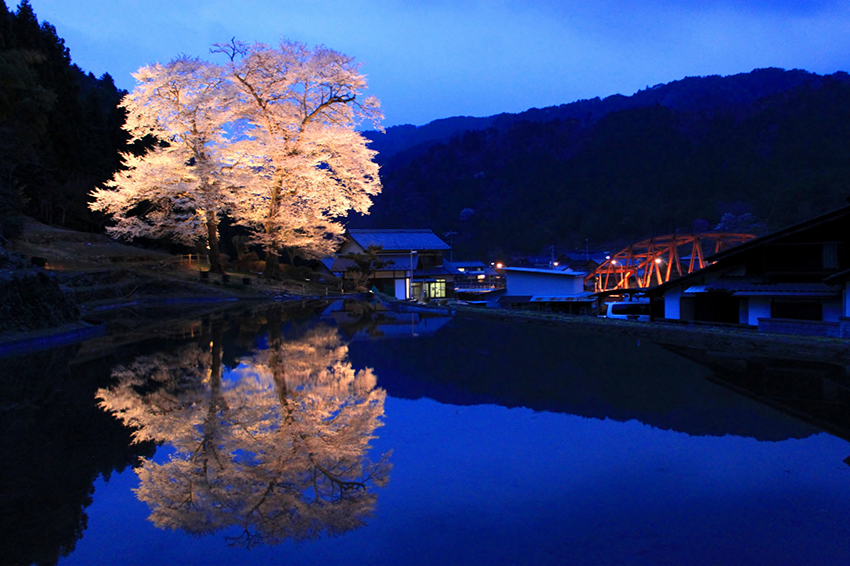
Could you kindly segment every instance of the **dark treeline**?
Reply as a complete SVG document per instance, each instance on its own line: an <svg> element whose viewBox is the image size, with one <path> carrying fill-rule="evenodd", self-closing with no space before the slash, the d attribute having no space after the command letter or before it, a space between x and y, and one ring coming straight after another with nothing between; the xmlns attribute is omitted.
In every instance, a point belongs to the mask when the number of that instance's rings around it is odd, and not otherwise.
<svg viewBox="0 0 850 566"><path fill-rule="evenodd" d="M446 118L421 127L403 126L389 128L386 135L373 134L384 188L368 216L349 219L351 227L429 227L439 234L455 232L452 240L461 258L535 252L554 244L563 250L610 247L655 235L717 226L723 219L750 218L732 229L773 230L842 205L850 192L850 77L844 72L825 77L799 70L762 69L729 77L693 77L649 88L628 97L620 95L484 118ZM88 231L101 231L105 219L88 211L88 192L113 176L120 163L120 151L126 148L123 111L118 105L125 92L116 88L108 73L98 78L76 66L54 27L38 20L27 0L12 12L0 1L0 233L7 239L20 231L24 214L50 224Z"/></svg>
<svg viewBox="0 0 850 566"><path fill-rule="evenodd" d="M101 225L87 209L88 194L93 187L111 178L120 162L118 152L126 146L126 138L122 128L125 113L117 107L125 92L117 89L109 74L97 78L72 63L69 51L53 26L46 22L40 23L27 0L23 0L15 12L10 12L5 3L0 1L0 141L0 234L8 238L20 231L23 213L47 223L88 231L100 229Z"/></svg>
<svg viewBox="0 0 850 566"><path fill-rule="evenodd" d="M850 188L850 78L845 72L825 77L801 71L764 69L743 75L686 79L644 90L631 97L616 96L523 113L524 121L503 116L480 129L459 134L448 141L426 140L419 145L381 154L384 191L377 199L370 216L354 220L359 227L432 227L437 233L458 232L452 239L461 257L535 252L554 244L566 250L583 249L587 238L591 247L612 247L658 234L716 228L726 213L725 224L743 217L750 221L727 229L757 231L773 230L845 204ZM403 147L404 141L387 140L375 145ZM410 139L410 126L397 132Z"/></svg>

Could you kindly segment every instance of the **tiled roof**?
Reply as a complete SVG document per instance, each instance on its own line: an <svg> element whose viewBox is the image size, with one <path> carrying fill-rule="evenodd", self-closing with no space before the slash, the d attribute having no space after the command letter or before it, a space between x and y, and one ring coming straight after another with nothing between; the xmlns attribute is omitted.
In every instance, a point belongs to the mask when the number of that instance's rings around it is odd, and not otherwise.
<svg viewBox="0 0 850 566"><path fill-rule="evenodd" d="M456 275L460 275L462 272L457 268L457 264L451 262L443 258L443 267L449 274Z"/></svg>
<svg viewBox="0 0 850 566"><path fill-rule="evenodd" d="M330 269L333 273L346 271L358 267L355 261L349 258L335 257Z"/></svg>
<svg viewBox="0 0 850 566"><path fill-rule="evenodd" d="M502 295L498 300L499 303L527 303L531 302L533 295Z"/></svg>
<svg viewBox="0 0 850 566"><path fill-rule="evenodd" d="M732 293L739 296L790 296L794 295L801 296L834 296L840 293L839 288L822 283L794 283L784 282L772 283L749 280L737 280L733 278L721 278L703 285L689 287L683 292L691 294L715 291Z"/></svg>
<svg viewBox="0 0 850 566"><path fill-rule="evenodd" d="M351 238L364 249L370 246L381 246L384 251L423 250L447 250L451 248L429 229L370 230L364 229L352 229L347 232Z"/></svg>
<svg viewBox="0 0 850 566"><path fill-rule="evenodd" d="M440 277L452 275L455 275L455 272L448 269L444 266L436 266L423 269L418 269L414 274L416 278L421 276L428 277Z"/></svg>

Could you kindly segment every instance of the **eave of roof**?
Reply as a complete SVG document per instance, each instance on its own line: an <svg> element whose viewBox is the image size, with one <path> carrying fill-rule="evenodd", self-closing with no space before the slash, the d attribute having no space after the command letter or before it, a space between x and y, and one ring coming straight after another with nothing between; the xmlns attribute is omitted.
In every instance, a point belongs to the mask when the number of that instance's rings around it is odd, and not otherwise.
<svg viewBox="0 0 850 566"><path fill-rule="evenodd" d="M529 295L504 295L499 298L497 302L502 303L530 303L533 296Z"/></svg>
<svg viewBox="0 0 850 566"><path fill-rule="evenodd" d="M506 272L529 273L548 275L561 276L584 277L589 274L585 272L581 272L569 270L556 270L540 268L505 267L501 269Z"/></svg>
<svg viewBox="0 0 850 566"><path fill-rule="evenodd" d="M729 293L735 296L753 296L820 297L834 297L840 295L840 288L822 283L782 283L756 282L731 278L726 280L721 278L704 285L698 285L690 287L684 290L684 294L695 294L711 292L722 292Z"/></svg>
<svg viewBox="0 0 850 566"><path fill-rule="evenodd" d="M848 269L843 271L836 273L824 279L824 282L828 284L837 284L842 283L850 279L850 269Z"/></svg>
<svg viewBox="0 0 850 566"><path fill-rule="evenodd" d="M532 297L531 302L590 302L595 300L593 292L584 292L583 293L572 295L557 295L535 296Z"/></svg>

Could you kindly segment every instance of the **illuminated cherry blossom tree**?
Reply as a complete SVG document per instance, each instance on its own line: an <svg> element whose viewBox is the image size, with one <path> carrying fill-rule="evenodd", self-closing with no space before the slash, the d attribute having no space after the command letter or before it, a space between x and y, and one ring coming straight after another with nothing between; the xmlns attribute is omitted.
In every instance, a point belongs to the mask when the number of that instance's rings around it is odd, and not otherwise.
<svg viewBox="0 0 850 566"><path fill-rule="evenodd" d="M130 152L123 154L125 169L117 173L105 188L93 190L91 208L111 215L116 224L106 229L110 234L125 239L140 237L169 237L189 245L200 239L206 241L210 250L211 270L224 272L218 245L218 225L221 215L228 210L232 188L239 177L233 154L226 151L228 144L227 125L232 122L232 111L236 93L221 67L183 55L164 65L158 64L141 68L134 76L139 84L121 103L127 114L125 126L133 142L158 141L151 150L140 156Z"/></svg>
<svg viewBox="0 0 850 566"><path fill-rule="evenodd" d="M142 357L113 371L117 386L97 392L102 406L136 429L135 438L157 440L171 446L175 452L164 465L146 459L137 471L142 483L135 493L151 507L150 520L159 527L183 530L199 535L237 527L232 543L248 545L314 538L323 533L338 534L360 526L372 511L377 497L373 490L386 484L390 467L386 455L374 464L366 457L375 428L381 425L385 392L378 388L371 369L355 371L347 360L347 349L334 328L317 328L297 340L281 340L279 328L270 330L270 348L243 359L227 380L221 377L221 332L213 332L208 348L191 346L176 353Z"/></svg>
<svg viewBox="0 0 850 566"><path fill-rule="evenodd" d="M92 208L110 214L117 223L108 230L118 237L169 236L188 243L202 236L209 244L213 269L220 271L217 228L222 213L252 231L254 243L262 245L267 252L266 275L273 276L278 272L280 250L288 249L304 257L321 257L333 254L344 230L341 220L350 212L367 213L373 198L381 189L374 151L367 148L367 139L355 129L367 120L378 128L381 115L377 98L363 96L367 82L353 58L322 46L310 48L298 42L282 41L275 47L233 41L215 46L212 52L226 56L226 64L222 66L187 57L142 68L134 75L139 84L122 103L128 114L126 127L135 142L156 138L160 143L144 155L124 154L125 167L105 188L94 190Z"/></svg>
<svg viewBox="0 0 850 566"><path fill-rule="evenodd" d="M239 190L236 222L255 228L256 241L263 244L267 252L267 271L275 273L278 262L278 251L285 247L294 248L306 256L326 256L333 252L344 229L338 220L351 211L366 214L372 199L381 189L377 166L373 161L376 152L367 148L367 139L354 128L367 120L379 127L381 116L377 98L362 96L368 83L353 58L322 46L310 48L301 43L283 40L275 48L261 43L247 44L234 40L227 44L217 44L212 51L228 56L228 76L240 93L238 105L242 126L241 137L232 144L241 160L256 172L251 183Z"/></svg>

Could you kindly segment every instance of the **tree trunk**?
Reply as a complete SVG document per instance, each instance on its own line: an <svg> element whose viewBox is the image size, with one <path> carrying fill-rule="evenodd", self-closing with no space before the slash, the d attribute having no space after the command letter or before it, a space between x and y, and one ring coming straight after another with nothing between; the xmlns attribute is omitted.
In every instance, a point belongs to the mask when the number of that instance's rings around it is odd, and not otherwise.
<svg viewBox="0 0 850 566"><path fill-rule="evenodd" d="M266 313L266 317L268 325L268 340L270 352L269 365L274 378L278 393L278 399L282 407L286 410L289 393L286 381L286 360L283 359L282 347L283 339L281 327L283 318L280 309L272 309Z"/></svg>
<svg viewBox="0 0 850 566"><path fill-rule="evenodd" d="M207 234L209 250L210 271L220 274L224 274L224 267L220 252L217 231L217 220L215 211L207 212L206 218Z"/></svg>
<svg viewBox="0 0 850 566"><path fill-rule="evenodd" d="M275 252L268 250L266 252L266 263L264 271L264 277L268 279L275 279L280 277L280 260L279 255Z"/></svg>
<svg viewBox="0 0 850 566"><path fill-rule="evenodd" d="M218 440L221 435L219 423L219 412L227 410L227 405L222 393L221 371L222 367L222 340L223 330L220 323L213 323L210 345L211 360L209 381L210 387L210 402L203 425L203 438L199 455L206 468L209 459L215 459L218 452Z"/></svg>

